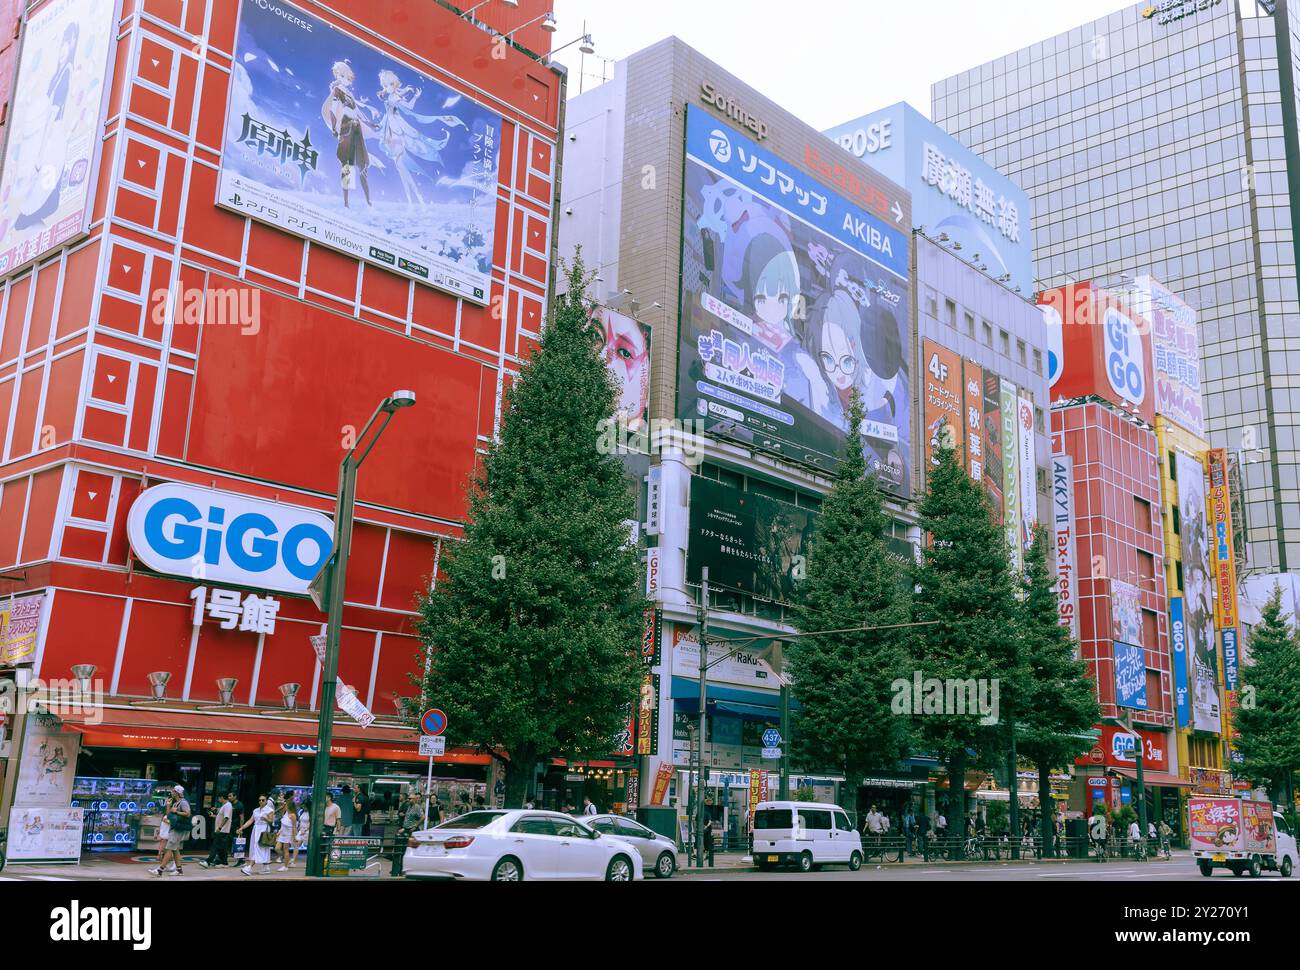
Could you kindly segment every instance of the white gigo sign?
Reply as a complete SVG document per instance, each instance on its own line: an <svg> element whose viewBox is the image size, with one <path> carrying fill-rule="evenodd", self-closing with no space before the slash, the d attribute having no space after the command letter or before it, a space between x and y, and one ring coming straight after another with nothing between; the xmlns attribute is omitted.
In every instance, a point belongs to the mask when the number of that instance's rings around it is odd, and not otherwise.
<svg viewBox="0 0 1300 970"><path fill-rule="evenodd" d="M446 740L444 736L434 736L422 735L419 740L419 754L424 757L442 757L445 753Z"/></svg>
<svg viewBox="0 0 1300 970"><path fill-rule="evenodd" d="M303 595L333 549L333 523L327 516L310 510L223 491L178 483L167 483L144 490L131 507L126 528L133 552L144 565L162 574Z"/></svg>

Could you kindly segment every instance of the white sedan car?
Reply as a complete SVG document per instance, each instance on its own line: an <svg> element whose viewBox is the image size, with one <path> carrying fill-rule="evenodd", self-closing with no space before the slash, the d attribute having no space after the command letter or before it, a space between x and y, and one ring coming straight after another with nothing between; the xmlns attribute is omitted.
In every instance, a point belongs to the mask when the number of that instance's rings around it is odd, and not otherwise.
<svg viewBox="0 0 1300 970"><path fill-rule="evenodd" d="M602 834L625 841L637 850L646 869L654 872L658 878L670 878L678 867L678 855L675 841L650 829L631 818L610 814L600 814L591 816L582 816L582 821Z"/></svg>
<svg viewBox="0 0 1300 970"><path fill-rule="evenodd" d="M471 812L410 836L402 868L406 877L498 881L545 880L590 880L627 881L644 878L641 855L624 841L607 837L562 813L537 810L482 810Z"/></svg>

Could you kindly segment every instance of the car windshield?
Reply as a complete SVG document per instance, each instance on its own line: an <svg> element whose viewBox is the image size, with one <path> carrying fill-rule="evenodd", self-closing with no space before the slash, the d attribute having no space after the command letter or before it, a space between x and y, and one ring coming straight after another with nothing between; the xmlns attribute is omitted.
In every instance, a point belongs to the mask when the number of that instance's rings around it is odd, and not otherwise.
<svg viewBox="0 0 1300 970"><path fill-rule="evenodd" d="M505 815L505 812L478 811L480 812L471 812L455 818L434 827L436 829L480 829L485 827Z"/></svg>

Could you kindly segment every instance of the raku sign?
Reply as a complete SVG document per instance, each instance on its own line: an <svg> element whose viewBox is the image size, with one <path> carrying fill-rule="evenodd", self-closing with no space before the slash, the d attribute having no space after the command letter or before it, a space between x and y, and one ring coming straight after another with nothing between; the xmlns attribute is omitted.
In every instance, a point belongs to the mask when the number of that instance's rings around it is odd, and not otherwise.
<svg viewBox="0 0 1300 970"><path fill-rule="evenodd" d="M128 516L127 531L132 550L145 565L159 573L303 595L333 548L333 524L327 516L304 509L217 490L171 482L149 488L139 495Z"/></svg>

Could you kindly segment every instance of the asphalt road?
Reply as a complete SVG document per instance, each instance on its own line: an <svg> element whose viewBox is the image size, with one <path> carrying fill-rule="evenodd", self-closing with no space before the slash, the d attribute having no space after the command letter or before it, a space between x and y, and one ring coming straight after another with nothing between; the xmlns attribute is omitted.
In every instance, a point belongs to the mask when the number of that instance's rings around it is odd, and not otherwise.
<svg viewBox="0 0 1300 970"><path fill-rule="evenodd" d="M1029 863L1017 862L966 863L949 865L866 865L856 874L841 865L806 874L785 870L762 872L741 869L719 870L715 873L681 874L668 882L687 881L869 881L873 882L974 881L1058 882L1063 881L1205 881L1189 855L1168 862L1154 861L1139 863L1130 860ZM1257 882L1282 879L1278 873L1264 872L1257 881L1248 876L1236 877L1225 870L1216 870L1210 878L1217 881Z"/></svg>

